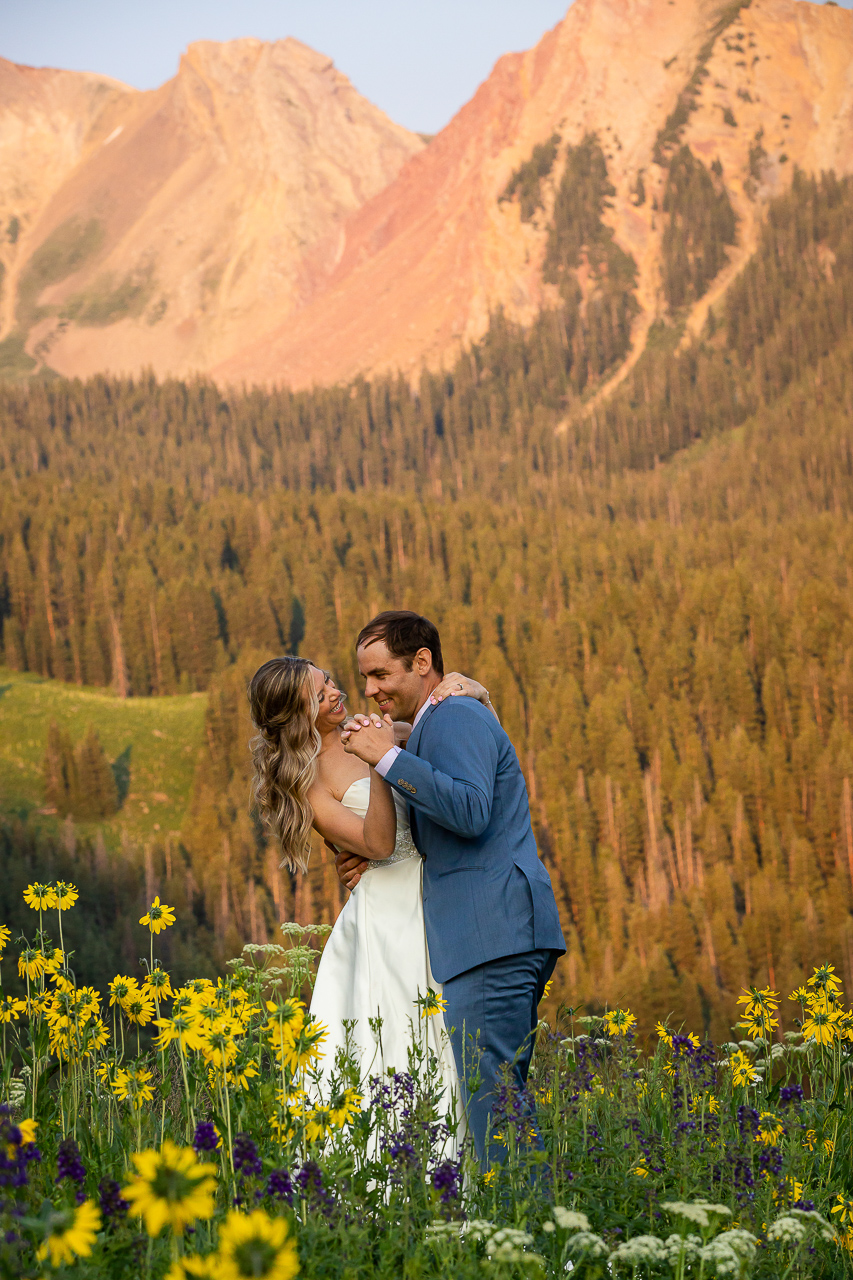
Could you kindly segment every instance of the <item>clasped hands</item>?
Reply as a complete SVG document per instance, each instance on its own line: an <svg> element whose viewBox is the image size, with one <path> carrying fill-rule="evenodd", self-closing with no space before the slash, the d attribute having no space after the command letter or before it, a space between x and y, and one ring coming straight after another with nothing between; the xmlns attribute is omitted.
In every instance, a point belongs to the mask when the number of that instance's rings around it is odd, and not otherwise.
<svg viewBox="0 0 853 1280"><path fill-rule="evenodd" d="M356 756L370 765L374 767L397 742L394 723L389 715L380 718L377 713L363 714L358 713L346 721L342 729L341 738L345 751Z"/></svg>

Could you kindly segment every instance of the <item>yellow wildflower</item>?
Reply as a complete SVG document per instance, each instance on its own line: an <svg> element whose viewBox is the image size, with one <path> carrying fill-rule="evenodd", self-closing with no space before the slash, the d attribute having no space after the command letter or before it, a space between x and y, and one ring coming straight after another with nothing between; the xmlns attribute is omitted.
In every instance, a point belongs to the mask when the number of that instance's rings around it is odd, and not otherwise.
<svg viewBox="0 0 853 1280"><path fill-rule="evenodd" d="M50 1215L48 1235L38 1249L37 1256L40 1261L48 1259L53 1270L74 1261L74 1257L90 1257L101 1223L101 1212L92 1200L87 1200L77 1208L57 1211Z"/></svg>
<svg viewBox="0 0 853 1280"><path fill-rule="evenodd" d="M431 1017L437 1014L443 1014L447 1007L447 1003L445 999L439 995L431 988L429 988L426 995L418 998L415 1002L421 1009L421 1018Z"/></svg>
<svg viewBox="0 0 853 1280"><path fill-rule="evenodd" d="M733 1083L735 1087L752 1085L760 1082L760 1075L755 1069L752 1061L744 1051L738 1050L728 1058L728 1065L732 1072Z"/></svg>
<svg viewBox="0 0 853 1280"><path fill-rule="evenodd" d="M0 928L0 954L1 956L11 937L11 931L8 926L2 925Z"/></svg>
<svg viewBox="0 0 853 1280"><path fill-rule="evenodd" d="M147 1234L155 1238L167 1224L175 1234L181 1234L187 1226L198 1220L205 1220L213 1217L216 1186L216 1164L200 1162L192 1148L180 1148L167 1138L159 1151L151 1149L133 1154L132 1159L135 1170L129 1183L123 1189L122 1194L129 1203L131 1214L143 1218Z"/></svg>
<svg viewBox="0 0 853 1280"><path fill-rule="evenodd" d="M838 1214L840 1224L848 1223L853 1224L853 1200L846 1197L841 1193L837 1193L835 1203L831 1210L831 1214Z"/></svg>
<svg viewBox="0 0 853 1280"><path fill-rule="evenodd" d="M152 933L158 934L175 923L175 912L173 908L160 903L159 894L154 900L145 916L140 919L139 923L147 926Z"/></svg>
<svg viewBox="0 0 853 1280"><path fill-rule="evenodd" d="M57 896L53 885L34 882L27 887L23 892L24 901L31 909L43 911L57 906Z"/></svg>
<svg viewBox="0 0 853 1280"><path fill-rule="evenodd" d="M53 905L61 911L69 909L75 904L79 896L78 891L74 885L62 881L58 881L55 886L55 901Z"/></svg>
<svg viewBox="0 0 853 1280"><path fill-rule="evenodd" d="M754 1141L767 1145L777 1145L779 1139L784 1133L784 1126L782 1120L772 1112L762 1112L759 1117L758 1130Z"/></svg>
<svg viewBox="0 0 853 1280"><path fill-rule="evenodd" d="M636 1024L636 1017L628 1011L618 1009L605 1012L604 1016L608 1033L612 1036L624 1036L631 1032Z"/></svg>
<svg viewBox="0 0 853 1280"><path fill-rule="evenodd" d="M271 1217L261 1210L254 1210L248 1214L232 1209L219 1231L219 1249L214 1261L216 1280L247 1280L251 1277L262 1277L266 1280L292 1280L299 1270L298 1250L286 1221L280 1217Z"/></svg>

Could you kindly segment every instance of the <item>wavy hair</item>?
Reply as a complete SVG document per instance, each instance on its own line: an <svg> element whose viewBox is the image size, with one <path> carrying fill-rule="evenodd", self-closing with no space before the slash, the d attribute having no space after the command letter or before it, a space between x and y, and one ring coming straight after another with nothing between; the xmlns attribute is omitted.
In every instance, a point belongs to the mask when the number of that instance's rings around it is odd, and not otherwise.
<svg viewBox="0 0 853 1280"><path fill-rule="evenodd" d="M319 703L310 673L313 664L301 657L285 656L264 663L251 679L248 690L251 718L258 732L250 744L254 768L252 791L261 818L279 843L283 856L282 866L306 871L310 850L310 837L314 816L307 794L315 779L321 742L316 726Z"/></svg>

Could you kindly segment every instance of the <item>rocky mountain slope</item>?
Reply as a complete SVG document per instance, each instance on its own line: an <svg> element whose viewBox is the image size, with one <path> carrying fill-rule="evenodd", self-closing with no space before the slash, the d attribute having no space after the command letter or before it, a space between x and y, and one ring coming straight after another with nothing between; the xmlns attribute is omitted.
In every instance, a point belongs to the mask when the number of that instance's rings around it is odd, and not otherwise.
<svg viewBox="0 0 853 1280"><path fill-rule="evenodd" d="M603 165L604 221L634 274L631 290L632 348L618 378L640 351L651 322L678 314L694 332L753 250L766 201L786 188L794 171L853 170L853 12L798 0L761 0L724 6L717 0L578 0L532 51L504 56L471 100L427 147L361 99L329 61L294 41L192 45L174 81L145 95L101 79L0 65L0 167L8 175L0 215L11 228L1 251L7 266L0 364L32 365L20 351L67 375L101 371L212 372L220 383L326 384L366 373L448 364L465 343L483 336L497 307L525 325L566 296L568 271L583 309L609 272L579 240L570 267L553 268L554 219L580 226L569 182L590 138Z"/></svg>
<svg viewBox="0 0 853 1280"><path fill-rule="evenodd" d="M248 346L215 372L223 380L273 381L284 378L296 386L347 378L358 371L400 368L413 373L424 359L435 366L487 328L489 312L498 306L525 323L554 298L541 276L548 224L565 149L593 132L601 142L614 191L607 221L637 266L636 348L651 321L667 311L661 269L668 164L677 145L686 144L707 167L718 161L720 177L738 219L736 242L728 251L730 266L692 312L692 323L702 323L707 303L745 261L755 244L756 225L766 200L786 186L795 167L848 173L853 165L853 12L791 0L754 0L748 7L698 0L575 0L565 19L531 51L502 58L485 84L424 153L412 159L392 184L349 220L342 259L298 318ZM542 206L525 222L520 199L501 199L514 172L556 134L560 138L556 160L541 187Z"/></svg>
<svg viewBox="0 0 853 1280"><path fill-rule="evenodd" d="M26 352L59 371L77 374L151 366L159 373L207 369L294 310L303 296L303 262L320 240L332 261L338 249L340 221L388 184L405 161L425 145L361 97L328 58L291 39L270 45L248 38L224 44L200 43L190 46L175 78L156 91L141 93L96 77L0 64L0 150L6 278L3 321L7 360L26 342Z"/></svg>

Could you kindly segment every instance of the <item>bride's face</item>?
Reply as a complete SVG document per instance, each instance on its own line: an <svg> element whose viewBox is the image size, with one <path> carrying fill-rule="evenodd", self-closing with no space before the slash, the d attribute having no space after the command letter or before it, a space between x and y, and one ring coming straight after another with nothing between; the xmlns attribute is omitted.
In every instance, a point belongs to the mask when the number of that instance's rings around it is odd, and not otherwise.
<svg viewBox="0 0 853 1280"><path fill-rule="evenodd" d="M312 666L311 673L319 705L316 726L321 736L342 724L348 716L344 708L345 695L337 687L329 674Z"/></svg>

